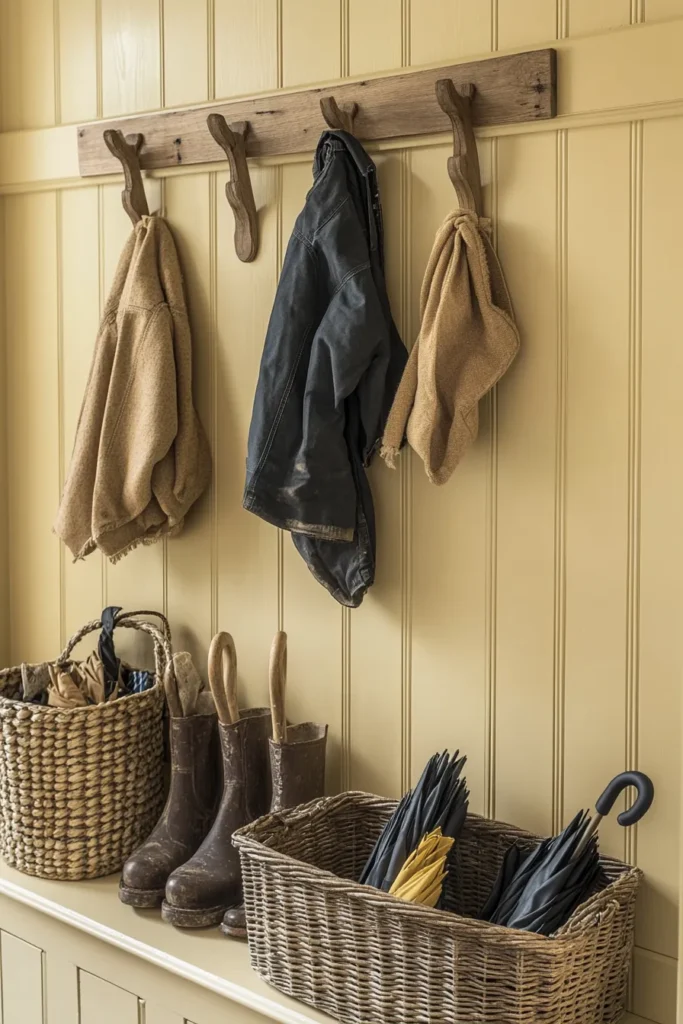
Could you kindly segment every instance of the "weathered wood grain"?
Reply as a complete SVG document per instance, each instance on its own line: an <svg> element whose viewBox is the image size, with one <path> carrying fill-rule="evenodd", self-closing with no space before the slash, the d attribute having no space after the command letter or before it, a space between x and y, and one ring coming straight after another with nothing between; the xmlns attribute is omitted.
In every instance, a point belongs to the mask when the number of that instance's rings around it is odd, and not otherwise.
<svg viewBox="0 0 683 1024"><path fill-rule="evenodd" d="M212 111L223 115L228 123L248 121L247 153L248 157L297 153L312 149L325 124L320 107L321 98L333 95L340 106L359 104L354 124L355 135L367 142L399 137L429 134L448 129L448 123L435 98L436 80L450 77L457 86L474 85L473 120L475 125L502 124L546 119L555 116L556 66L554 49L542 49L529 52L327 87L272 95L174 111L167 111L107 121L106 127L121 129L126 135L141 133L145 137L140 164L147 169L213 162L221 155L207 128L206 118ZM94 122L78 127L79 164L82 177L113 172L120 168L103 141L103 122Z"/></svg>

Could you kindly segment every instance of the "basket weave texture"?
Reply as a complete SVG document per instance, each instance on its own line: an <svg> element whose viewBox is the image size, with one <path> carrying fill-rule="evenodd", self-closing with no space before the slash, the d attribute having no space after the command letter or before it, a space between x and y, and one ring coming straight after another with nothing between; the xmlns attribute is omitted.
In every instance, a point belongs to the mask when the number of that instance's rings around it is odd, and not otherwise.
<svg viewBox="0 0 683 1024"><path fill-rule="evenodd" d="M172 656L169 625L161 615L162 627L135 617L158 615L154 612L119 613L115 625L148 633L154 643L156 679L151 689L106 703L64 710L11 699L19 692L20 668L11 668L0 671L0 853L7 863L25 873L54 879L75 880L102 876L119 870L129 855L150 834L163 804L163 674ZM74 664L71 651L84 636L101 628L101 620L94 620L75 634L55 664L62 668Z"/></svg>
<svg viewBox="0 0 683 1024"><path fill-rule="evenodd" d="M470 815L454 849L454 869L443 899L449 912L414 905L356 882L381 830L397 804L363 793L346 793L262 818L235 833L233 840L240 851L251 959L254 969L278 990L350 1024L616 1024L623 1014L634 936L634 907L641 871L604 857L602 885L551 938L471 920L485 904L505 851L514 842L533 847L540 839L509 825Z"/></svg>

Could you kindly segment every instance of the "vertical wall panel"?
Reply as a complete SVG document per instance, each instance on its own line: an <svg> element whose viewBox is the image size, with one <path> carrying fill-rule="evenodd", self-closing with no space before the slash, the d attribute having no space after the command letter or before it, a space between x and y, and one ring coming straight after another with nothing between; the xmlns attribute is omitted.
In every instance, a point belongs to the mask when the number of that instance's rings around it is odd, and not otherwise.
<svg viewBox="0 0 683 1024"><path fill-rule="evenodd" d="M674 641L680 631L680 609L683 602L683 549L680 526L683 516L683 491L676 468L679 458L678 441L683 434L683 412L678 384L683 377L683 360L678 309L678 266L669 256L678 249L683 228L683 201L676 176L683 159L683 119L652 121L644 125L643 158L642 339L642 428L640 508L640 632L638 744L638 765L653 776L658 796L649 815L638 828L637 861L646 873L645 891L641 899L637 936L640 945L671 956L677 955L678 915L680 780L680 684L683 672L680 644Z"/></svg>
<svg viewBox="0 0 683 1024"><path fill-rule="evenodd" d="M278 532L273 526L242 508L248 431L262 350L276 284L278 253L278 170L269 168L252 169L252 184L259 214L260 244L256 260L248 265L238 260L234 247L234 218L225 196L226 174L218 175L216 186L217 218L217 299L216 432L215 483L217 499L216 565L218 594L217 627L231 632L236 642L241 704L262 705L268 701L268 665L270 645L278 624Z"/></svg>
<svg viewBox="0 0 683 1024"><path fill-rule="evenodd" d="M55 123L54 0L22 0L3 4L0 38L0 108L2 112L2 130L43 127Z"/></svg>
<svg viewBox="0 0 683 1024"><path fill-rule="evenodd" d="M457 57L485 53L491 49L491 17L492 5L489 0L420 0L410 5L410 58L413 65L442 61L446 63Z"/></svg>
<svg viewBox="0 0 683 1024"><path fill-rule="evenodd" d="M209 98L208 61L209 44L208 31L208 4L202 0L195 0L191 5L184 0L163 0L164 82L164 102L167 107L203 102Z"/></svg>
<svg viewBox="0 0 683 1024"><path fill-rule="evenodd" d="M683 0L644 0L645 4L645 19L648 21L654 21L683 16Z"/></svg>
<svg viewBox="0 0 683 1024"><path fill-rule="evenodd" d="M377 560L376 581L360 608L351 613L350 735L354 748L349 783L352 788L389 795L400 795L402 778L401 723L403 667L402 606L402 523L406 513L402 508L402 470L392 472L378 457L369 474L375 507L377 530ZM398 323L403 303L403 290L406 285L404 270L407 244L402 227L406 209L406 166L403 154L393 153L379 160L379 178L383 210L387 281L394 317Z"/></svg>
<svg viewBox="0 0 683 1024"><path fill-rule="evenodd" d="M403 5L401 0L377 0L369 5L363 0L350 0L349 7L350 31L349 75L361 74L400 67L402 59L402 13Z"/></svg>
<svg viewBox="0 0 683 1024"><path fill-rule="evenodd" d="M554 40L557 32L557 4L548 0L498 0L497 44L500 49L537 44Z"/></svg>
<svg viewBox="0 0 683 1024"><path fill-rule="evenodd" d="M209 440L213 442L213 403L214 343L212 317L212 255L211 248L213 211L211 197L213 179L208 173L168 179L165 186L165 210L177 244L184 278L192 331L193 355L193 395L196 409ZM178 625L174 640L177 648L191 651L199 670L203 672L212 632L213 569L212 520L214 478L211 486L191 509L181 535L167 542L167 570L166 587L168 616Z"/></svg>
<svg viewBox="0 0 683 1024"><path fill-rule="evenodd" d="M107 117L157 108L161 98L159 0L101 0L102 64L103 88L103 115Z"/></svg>
<svg viewBox="0 0 683 1024"><path fill-rule="evenodd" d="M472 792L471 809L481 811L485 805L486 639L487 484L489 469L489 437L486 410L483 410L480 436L447 485L439 488L429 482L420 459L412 459L412 521L411 552L412 574L412 775L416 778L427 759L437 750L460 748L470 756L467 775ZM446 171L447 146L413 151L411 155L411 341L416 335L419 322L419 289L437 228L455 204L455 195Z"/></svg>
<svg viewBox="0 0 683 1024"><path fill-rule="evenodd" d="M0 495L0 655L5 665L10 665L9 546L8 489L6 486ZM5 297L5 287L0 285L0 395L5 396L8 392L7 359L7 333ZM0 413L0 480L8 480L8 425L7 402L3 401L3 407ZM6 252L4 243L5 239L5 200L3 196L0 200L0 281L5 281Z"/></svg>
<svg viewBox="0 0 683 1024"><path fill-rule="evenodd" d="M278 0L252 0L248 5L239 0L215 0L215 55L216 97L223 98L275 89L278 85L278 54L279 50L278 27Z"/></svg>
<svg viewBox="0 0 683 1024"><path fill-rule="evenodd" d="M498 141L498 249L512 296L522 341L518 358L498 388L498 525L496 689L496 816L542 833L551 831L553 795L554 590L557 402L556 287L557 245L555 171L557 146L553 134L506 137Z"/></svg>
<svg viewBox="0 0 683 1024"><path fill-rule="evenodd" d="M59 403L57 383L59 376L57 274L57 200L54 192L6 198L6 252L10 255L5 266L7 370L11 383L7 398L9 458L8 467L8 489L10 540L10 618L12 634L12 663L56 656L60 643L60 557L58 541L51 531L59 500Z"/></svg>
<svg viewBox="0 0 683 1024"><path fill-rule="evenodd" d="M328 788L335 793L342 785L341 737L342 725L342 607L323 591L294 546L290 535L286 532L283 536L284 602L284 628L289 633L288 694L288 707L293 721L313 720L328 723L330 728L327 767ZM311 166L307 163L287 165L282 169L282 231L284 240L288 240L296 217L302 208L306 194L311 184Z"/></svg>
<svg viewBox="0 0 683 1024"><path fill-rule="evenodd" d="M595 3L591 0L568 0L568 23L569 35L595 33L609 29L629 25L631 20L631 0L604 0L600 3Z"/></svg>
<svg viewBox="0 0 683 1024"><path fill-rule="evenodd" d="M139 1024L138 996L84 971L79 971L79 1024Z"/></svg>
<svg viewBox="0 0 683 1024"><path fill-rule="evenodd" d="M138 547L114 565L107 562L105 570L107 604L118 605L128 610L144 609L163 610L165 593L164 544L160 542L150 546ZM101 248L104 271L104 295L108 295L118 261L131 227L130 221L122 208L120 196L120 185L107 185L102 188ZM149 665L153 664L151 640L145 635L129 630L121 630L117 638L117 652L133 665ZM155 197L155 191L147 180L146 189L151 210L158 208L159 204Z"/></svg>
<svg viewBox="0 0 683 1024"><path fill-rule="evenodd" d="M76 122L94 119L98 116L97 104L98 98L97 67L97 0L62 0L59 4L59 47L60 119L62 123Z"/></svg>
<svg viewBox="0 0 683 1024"><path fill-rule="evenodd" d="M62 423L62 468L64 478L70 464L78 419L93 357L100 316L99 204L97 186L79 190L65 191L61 194L60 243L61 269L61 336L63 340L61 409ZM85 559L74 562L71 553L61 544L63 587L62 625L65 632L63 641L99 612L103 596L103 560L98 552L94 552Z"/></svg>
<svg viewBox="0 0 683 1024"><path fill-rule="evenodd" d="M0 937L2 977L2 1024L43 1024L43 969L42 964L43 954L41 950L3 930Z"/></svg>
<svg viewBox="0 0 683 1024"><path fill-rule="evenodd" d="M283 6L282 39L283 65L283 85L288 86L328 80L340 77L342 64L341 49L342 44L341 27L341 0L319 0L313 5L307 0L289 0Z"/></svg>
<svg viewBox="0 0 683 1024"><path fill-rule="evenodd" d="M607 781L625 767L626 646L629 395L630 135L627 125L572 131L569 136L568 217L568 267L567 540L565 767L564 792L566 817L583 807L591 807ZM601 825L601 847L608 853L624 856L624 833L612 817Z"/></svg>

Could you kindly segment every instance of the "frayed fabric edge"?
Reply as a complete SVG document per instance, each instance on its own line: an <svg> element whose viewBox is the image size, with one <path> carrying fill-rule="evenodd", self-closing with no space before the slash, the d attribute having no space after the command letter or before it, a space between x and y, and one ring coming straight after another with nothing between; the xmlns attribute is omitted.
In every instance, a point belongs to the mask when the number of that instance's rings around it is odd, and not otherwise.
<svg viewBox="0 0 683 1024"><path fill-rule="evenodd" d="M390 469L395 470L396 468L396 459L400 453L400 449L392 446L382 445L380 449L380 456Z"/></svg>

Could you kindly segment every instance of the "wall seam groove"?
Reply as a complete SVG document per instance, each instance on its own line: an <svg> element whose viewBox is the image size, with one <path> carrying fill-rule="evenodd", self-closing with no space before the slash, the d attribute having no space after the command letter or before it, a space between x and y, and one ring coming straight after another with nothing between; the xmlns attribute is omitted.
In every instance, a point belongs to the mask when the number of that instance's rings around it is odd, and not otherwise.
<svg viewBox="0 0 683 1024"><path fill-rule="evenodd" d="M343 78L349 76L350 60L350 7L349 0L340 0L340 76Z"/></svg>
<svg viewBox="0 0 683 1024"><path fill-rule="evenodd" d="M496 735L497 607L498 448L498 397L497 386L490 391L488 411L489 417L489 455L486 494L485 619L485 779L484 813L488 817L495 817L496 795ZM498 165L498 140L493 138L491 145L491 209L493 228L493 245L497 247L498 193L499 170Z"/></svg>
<svg viewBox="0 0 683 1024"><path fill-rule="evenodd" d="M498 50L499 42L499 7L498 0L491 0L490 19L490 29L491 33L490 40L490 49L494 52Z"/></svg>
<svg viewBox="0 0 683 1024"><path fill-rule="evenodd" d="M411 63L411 0L401 0L401 66L408 67Z"/></svg>
<svg viewBox="0 0 683 1024"><path fill-rule="evenodd" d="M104 185L97 185L98 209L97 213L98 233L98 313L101 322L105 303L104 240ZM108 562L104 555L100 552L101 570L101 603L103 608L108 607Z"/></svg>
<svg viewBox="0 0 683 1024"><path fill-rule="evenodd" d="M162 611L164 616L168 618L169 570L169 565L168 536L162 537L161 554L162 576ZM163 179L160 183L159 213L164 217L166 216L166 179Z"/></svg>
<svg viewBox="0 0 683 1024"><path fill-rule="evenodd" d="M568 0L557 0L557 29L556 31L557 39L566 39L569 35L569 11Z"/></svg>
<svg viewBox="0 0 683 1024"><path fill-rule="evenodd" d="M54 107L54 120L56 125L60 125L62 116L61 101L61 57L60 34L60 0L53 0L53 73L54 79L53 83L54 95L53 99Z"/></svg>
<svg viewBox="0 0 683 1024"><path fill-rule="evenodd" d="M277 37L276 58L277 89L283 88L284 81L283 26L283 6L284 0L277 0L276 7L276 33Z"/></svg>
<svg viewBox="0 0 683 1024"><path fill-rule="evenodd" d="M567 232L568 138L565 129L557 132L556 165L556 290L557 336L555 471L554 524L554 614L553 637L553 764L552 823L554 832L558 832L563 826L565 681L566 659L566 499L568 357L567 340L568 236Z"/></svg>
<svg viewBox="0 0 683 1024"><path fill-rule="evenodd" d="M158 0L158 30L159 52L159 101L161 110L166 107L166 65L165 42L165 0Z"/></svg>
<svg viewBox="0 0 683 1024"><path fill-rule="evenodd" d="M97 119L103 118L103 78L102 37L102 0L96 0L95 9L95 20L96 50L95 54L96 62L96 115Z"/></svg>
<svg viewBox="0 0 683 1024"><path fill-rule="evenodd" d="M400 543L401 631L401 792L408 791L412 782L412 736L411 723L412 701L412 479L413 467L412 450L407 445L400 463L399 529ZM412 331L411 280L411 241L412 193L411 154L409 150L401 153L400 176L400 250L401 254L399 290L400 296L400 328L404 340L410 339ZM409 340L407 347L412 347Z"/></svg>
<svg viewBox="0 0 683 1024"><path fill-rule="evenodd" d="M219 466L218 387L219 359L218 354L218 240L217 222L218 200L218 172L212 171L208 176L209 202L209 306L211 365L212 373L211 402L211 434L212 455L214 467ZM213 637L219 630L220 611L219 600L219 574L218 487L214 470L211 483L211 582L211 632Z"/></svg>
<svg viewBox="0 0 683 1024"><path fill-rule="evenodd" d="M629 309L629 382L628 405L628 507L626 641L626 722L625 767L630 770L638 767L639 636L640 616L641 411L642 333L642 214L643 192L643 121L632 122L630 134L630 224ZM637 827L625 830L624 837L625 860L635 864L637 856Z"/></svg>
<svg viewBox="0 0 683 1024"><path fill-rule="evenodd" d="M207 36L207 97L210 102L216 98L216 80L215 57L216 44L215 27L215 0L206 0Z"/></svg>
<svg viewBox="0 0 683 1024"><path fill-rule="evenodd" d="M344 606L341 610L341 787L344 791L351 789L351 609Z"/></svg>
<svg viewBox="0 0 683 1024"><path fill-rule="evenodd" d="M57 506L59 508L64 481L65 469L64 446L65 442L64 419L64 313L63 290L63 221L62 192L55 191L56 261L56 290L57 308L56 312L57 334L56 340L57 354L57 406L58 428L57 432L58 450L58 483ZM65 616L66 594L65 563L65 546L60 539L58 543L59 559L59 627L60 643L63 648L66 641L66 625Z"/></svg>
<svg viewBox="0 0 683 1024"><path fill-rule="evenodd" d="M275 276L276 288L279 281L284 254L283 223L283 171L282 166L277 166L275 170L276 211L275 230ZM284 530L277 528L276 557L277 585L277 629L281 631L285 629L285 586L284 549L285 535ZM280 31L282 24L280 20ZM281 70L281 65L278 74Z"/></svg>

